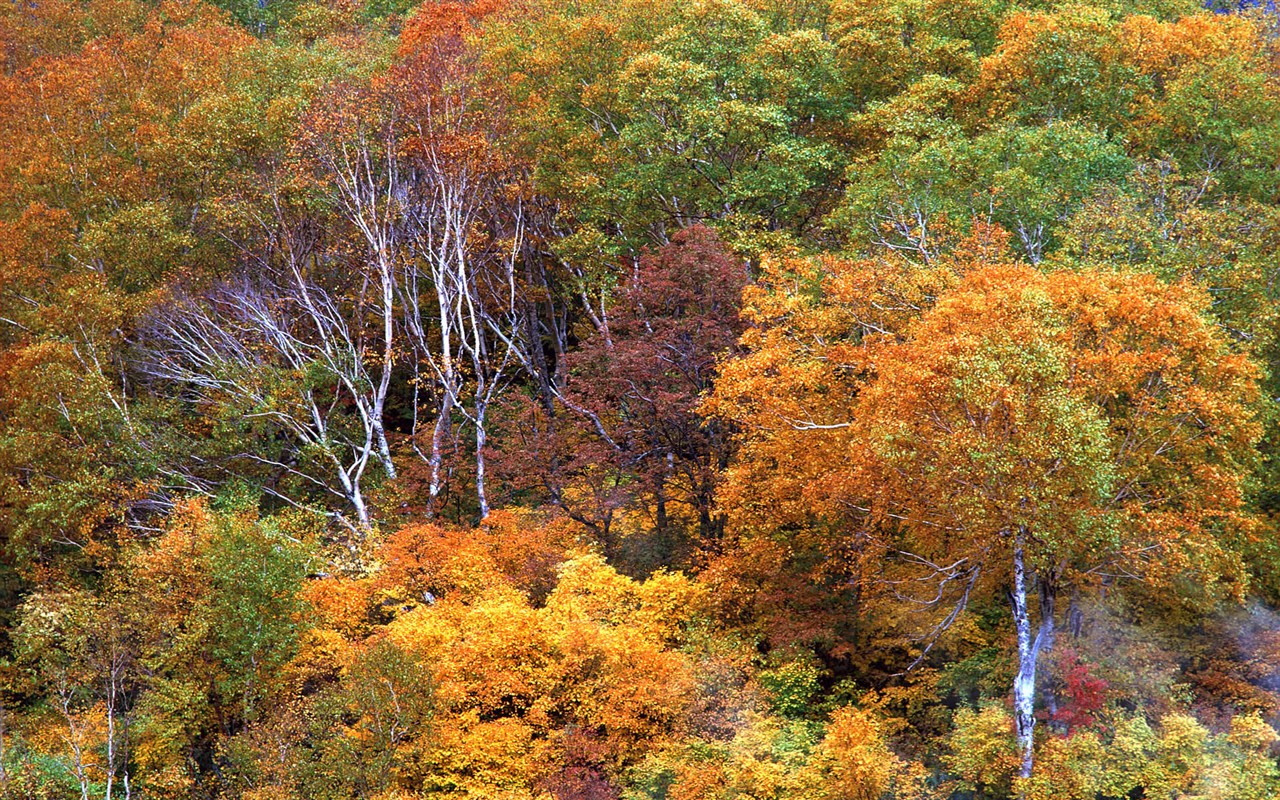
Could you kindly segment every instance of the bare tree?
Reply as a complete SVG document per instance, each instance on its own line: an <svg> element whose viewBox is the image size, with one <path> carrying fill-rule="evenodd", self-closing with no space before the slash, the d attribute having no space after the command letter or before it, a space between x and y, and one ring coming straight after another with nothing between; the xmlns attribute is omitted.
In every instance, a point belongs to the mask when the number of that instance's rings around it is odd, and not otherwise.
<svg viewBox="0 0 1280 800"><path fill-rule="evenodd" d="M335 516L361 535L370 529L371 521L361 484L369 464L379 451L380 410L359 342L335 297L295 272L290 286L242 280L217 286L202 297L179 296L155 310L143 330L140 369L148 379L173 385L178 395L194 402L239 410L246 418L268 422L288 437L293 451L288 459L277 459L252 451L240 456L293 476L306 484L344 500L355 520L353 525L343 513ZM292 505L303 505L297 500L267 486L267 491ZM309 457L320 463L316 468L308 465Z"/></svg>
<svg viewBox="0 0 1280 800"><path fill-rule="evenodd" d="M476 85L469 53L460 38L448 35L438 38L398 72L392 85L402 99L401 144L413 183L404 193L413 245L402 282L404 321L415 355L415 386L420 385L423 371L434 381L435 415L429 453L422 454L430 467L430 504L434 510L442 489L445 452L459 433L453 426L457 415L475 431L475 489L481 517L489 513L486 471L487 411L507 380L512 367L525 361L518 351L527 325L517 289L516 266L524 250L526 217L516 171L501 150L495 101Z"/></svg>
<svg viewBox="0 0 1280 800"><path fill-rule="evenodd" d="M371 308L377 345L368 348L377 372L367 384L370 422L380 461L391 478L396 474L384 426L385 405L396 364L396 305L400 297L399 282L409 250L412 220L407 211L412 178L400 152L398 109L393 98L369 88L338 85L328 92L309 119L303 146L321 175L333 188L339 210L366 248L366 257L355 262L359 280L353 293L357 315ZM359 337L364 333L362 325L353 329Z"/></svg>
<svg viewBox="0 0 1280 800"><path fill-rule="evenodd" d="M428 366L440 395L428 459L431 470L430 492L433 503L440 493L443 458L453 414L460 412L475 430L476 491L481 517L488 516L485 452L488 429L487 412L514 364L522 363L519 342L523 327L515 270L524 239L524 216L521 202L501 203L501 179L444 163L442 153L429 148L420 178L424 189L415 210L418 257L405 278L405 323L420 363ZM423 287L434 289L434 303L421 299ZM428 308L436 314L432 320L424 313ZM469 368L464 377L461 360Z"/></svg>

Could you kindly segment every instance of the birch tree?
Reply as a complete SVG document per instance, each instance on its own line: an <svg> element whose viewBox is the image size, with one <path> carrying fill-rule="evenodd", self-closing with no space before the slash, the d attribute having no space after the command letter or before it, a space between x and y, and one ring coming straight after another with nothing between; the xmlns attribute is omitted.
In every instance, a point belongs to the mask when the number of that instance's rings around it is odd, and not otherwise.
<svg viewBox="0 0 1280 800"><path fill-rule="evenodd" d="M525 189L517 165L501 146L501 113L497 92L477 81L475 56L465 41L464 32L474 21L466 15L485 11L443 8L437 13L424 15L406 35L408 54L404 63L388 79L387 90L395 93L403 110L401 150L414 181L405 210L413 233L412 252L401 281L404 324L414 355L414 387L422 385L424 369L433 384L436 397L429 452L423 454L430 467L429 497L433 509L443 488L445 456L458 432L453 427L458 414L475 430L475 488L480 517L488 516L487 464L488 410L515 366L529 361L522 339L524 305L518 291L516 271L526 240Z"/></svg>
<svg viewBox="0 0 1280 800"><path fill-rule="evenodd" d="M191 403L208 405L266 424L287 438L287 456L279 459L252 448L238 456L298 479L304 485L344 501L348 512L335 512L335 518L362 534L372 525L362 485L370 463L380 451L378 410L372 402L362 349L337 300L321 287L300 279L291 288L243 280L217 287L203 296L178 296L154 312L143 330L140 369L151 381L171 387L172 394ZM269 487L265 490L291 505L306 505L297 498Z"/></svg>

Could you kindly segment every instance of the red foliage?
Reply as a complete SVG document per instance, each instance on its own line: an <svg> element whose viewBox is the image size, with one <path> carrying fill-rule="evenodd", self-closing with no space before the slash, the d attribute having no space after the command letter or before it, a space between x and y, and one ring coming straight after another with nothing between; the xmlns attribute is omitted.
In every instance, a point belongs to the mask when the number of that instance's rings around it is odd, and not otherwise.
<svg viewBox="0 0 1280 800"><path fill-rule="evenodd" d="M1082 728L1086 729L1096 727L1100 721L1098 715L1106 702L1107 681L1093 675L1089 664L1081 660L1079 653L1071 648L1062 648L1059 657L1059 670L1062 686L1059 692L1059 703L1057 709L1050 717L1051 722L1064 726L1068 733Z"/></svg>
<svg viewBox="0 0 1280 800"><path fill-rule="evenodd" d="M577 352L567 358L568 381L561 395L568 409L550 420L543 409L525 408L522 423L529 435L518 446L503 454L506 474L528 481L535 475L554 501L609 542L609 529L616 511L639 496L657 531L663 533L676 512L689 514L703 537L718 535L719 524L711 508L717 473L727 462L730 443L722 422L706 420L696 409L702 395L712 384L720 357L732 351L745 328L739 315L741 293L748 280L744 264L729 252L712 229L698 224L677 234L669 244L640 258L609 312Z"/></svg>

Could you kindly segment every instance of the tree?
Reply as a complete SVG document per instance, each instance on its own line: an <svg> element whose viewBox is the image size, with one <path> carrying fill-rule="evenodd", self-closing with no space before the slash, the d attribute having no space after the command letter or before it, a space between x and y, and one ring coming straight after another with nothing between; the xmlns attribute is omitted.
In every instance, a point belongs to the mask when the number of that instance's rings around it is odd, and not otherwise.
<svg viewBox="0 0 1280 800"><path fill-rule="evenodd" d="M822 463L822 502L809 513L846 518L861 542L859 559L893 557L904 566L878 575L900 587L932 586L920 603L933 608L946 596L955 604L940 628L952 621L981 580L1008 589L1017 640L1018 672L1013 689L1023 777L1031 775L1036 671L1040 651L1053 645L1056 597L1063 585L1085 585L1106 574L1175 582L1183 569L1201 576L1204 592L1240 595L1245 580L1237 549L1250 529L1243 486L1258 433L1256 371L1204 318L1205 298L1188 285L1164 285L1149 276L1099 271L1042 274L1024 266L996 264L972 269L932 305L899 327L818 346L806 355L832 378L828 387L814 380L786 387L793 395L760 403L766 409L791 404L815 408L814 417L792 419L785 427L829 436L845 464ZM768 416L758 418L754 439L768 441ZM1039 593L1039 627L1033 631L1032 593ZM815 313L834 311L819 301ZM768 391L768 377L753 391Z"/></svg>
<svg viewBox="0 0 1280 800"><path fill-rule="evenodd" d="M444 464L458 413L475 429L474 484L480 518L488 516L490 507L487 473L489 410L517 363L531 364L516 269L525 252L527 188L522 185L520 164L503 147L504 116L501 95L479 78L479 54L467 38L484 18L500 9L501 3L488 1L423 5L401 36L400 61L376 87L398 116L390 130L397 140L383 147L387 200L398 205L409 236L398 289L405 329L412 353L414 399L412 436L414 447L430 467L428 507L435 513L444 482ZM435 415L428 454L418 446L418 395L426 388L434 395Z"/></svg>
<svg viewBox="0 0 1280 800"><path fill-rule="evenodd" d="M113 605L127 613L139 642L139 669L145 678L135 703L147 738L134 749L146 751L146 775L134 776L161 784L174 782L169 770L185 773L189 782L218 782L216 757L220 749L255 720L269 718L292 677L288 667L297 652L311 607L302 594L303 581L314 563L312 548L292 534L300 532L284 519L259 519L251 496L223 499L226 507L215 510L202 500L182 503L171 517L166 532L136 554L127 568L120 570L114 582Z"/></svg>
<svg viewBox="0 0 1280 800"><path fill-rule="evenodd" d="M898 119L888 124L889 139L883 148L856 167L859 180L850 185L845 201L830 219L845 229L854 244L868 243L919 261L930 261L962 240L976 221L999 224L1015 235L1022 254L1035 265L1059 242L1058 230L1096 189L1121 181L1132 168L1120 144L1072 122L1055 121L1037 127L1011 125L970 137L953 124L933 123L934 131ZM864 124L879 124L878 114L869 114ZM946 85L934 88L945 96Z"/></svg>
<svg viewBox="0 0 1280 800"><path fill-rule="evenodd" d="M290 248L288 269L304 315L311 317L327 349L345 346L346 369L337 373L355 371L354 379L345 381L366 424L384 470L392 480L396 475L385 428L386 404L396 360L396 307L400 278L408 255L410 232L409 195L396 124L397 109L393 99L369 88L339 84L317 96L301 126L298 146L306 155L303 161L334 189L339 211L359 239L365 251L353 258L360 280L351 284L351 323L330 312L319 289L310 288L298 255ZM333 336L329 328L339 328L340 336ZM377 365L366 373L366 362Z"/></svg>
<svg viewBox="0 0 1280 800"><path fill-rule="evenodd" d="M506 452L508 473L524 472L538 475L552 502L592 529L610 547L612 514L627 502L628 493L646 499L658 537L667 537L680 507L688 508L699 537L708 543L718 538L723 522L712 509L716 475L731 459L730 437L720 421L704 419L696 410L702 394L713 385L717 360L732 350L745 325L738 314L741 292L747 281L746 265L729 252L711 228L699 224L675 234L670 244L644 256L576 353L566 356L563 385L554 389L557 402L551 413L533 405L521 452Z"/></svg>
<svg viewBox="0 0 1280 800"><path fill-rule="evenodd" d="M181 398L216 409L219 415L266 424L268 437L282 434L288 444L280 458L253 448L241 456L344 500L356 519L351 524L340 511L335 516L363 536L372 525L362 484L367 466L381 449L377 382L367 374L361 337L348 320L339 300L295 271L292 285L253 284L246 280L216 287L205 297L176 297L171 304L156 309L144 323L138 367L156 385L169 389ZM291 495L268 487L268 492L293 505L303 505Z"/></svg>
<svg viewBox="0 0 1280 800"><path fill-rule="evenodd" d="M658 572L643 583L621 576L597 555L581 554L562 564L557 584L541 607L533 607L497 564L473 551L460 553L443 571L471 578L456 582L444 595L403 612L385 628L388 642L429 667L436 708L434 735L421 741L417 759L420 790L444 792L459 788L479 796L492 796L502 788L525 797L539 789L559 795L583 784L615 785L654 742L680 734L689 709L694 685L690 659L680 648L701 594L685 576Z"/></svg>
<svg viewBox="0 0 1280 800"><path fill-rule="evenodd" d="M52 757L62 761L64 769L74 777L82 798L88 798L91 791L101 791L105 800L109 800L121 789L127 798L130 793L130 748L133 743L134 704L141 680L136 635L124 610L86 592L33 593L22 606L20 622L15 631L17 664L28 675L33 688L48 695L58 720L65 729L59 736L64 747Z"/></svg>
<svg viewBox="0 0 1280 800"><path fill-rule="evenodd" d="M831 43L816 27L773 32L754 3L723 0L709 3L629 3L536 4L530 13L502 16L482 31L489 80L510 88L514 135L532 164L534 188L560 206L559 227L569 240L558 249L575 269L585 269L587 259L608 263L632 259L642 247L665 245L676 231L701 222L732 221L746 232L785 230L796 235L812 233L839 190L842 155L834 140L846 106Z"/></svg>

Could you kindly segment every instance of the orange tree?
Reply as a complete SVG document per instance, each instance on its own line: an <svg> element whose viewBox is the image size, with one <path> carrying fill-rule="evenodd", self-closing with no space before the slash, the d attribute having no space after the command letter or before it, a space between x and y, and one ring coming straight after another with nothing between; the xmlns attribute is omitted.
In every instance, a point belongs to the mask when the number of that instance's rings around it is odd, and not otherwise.
<svg viewBox="0 0 1280 800"><path fill-rule="evenodd" d="M710 407L735 418L745 429L744 457L761 456L768 472L781 442L806 454L781 481L797 499L778 505L793 518L838 518L867 574L903 599L950 609L936 633L956 617L975 588L1007 589L1015 622L1018 660L1014 699L1023 778L1031 775L1036 670L1039 652L1053 644L1055 600L1060 589L1118 575L1172 581L1196 574L1208 595L1242 591L1245 574L1237 549L1251 530L1242 487L1259 430L1255 368L1205 319L1206 299L1188 284L1167 285L1150 276L1100 270L1043 274L1021 264L968 264L947 276L889 276L877 287L873 267L831 261L788 290L755 294L755 310L764 326L747 337L755 352L728 366ZM730 476L725 497L738 498L770 492L759 464L743 463ZM947 287L937 295L902 290L932 281ZM1040 622L1034 631L1032 597L1038 593ZM813 457L819 437L830 456ZM902 312L886 312L895 296ZM925 598L909 592L928 585Z"/></svg>

